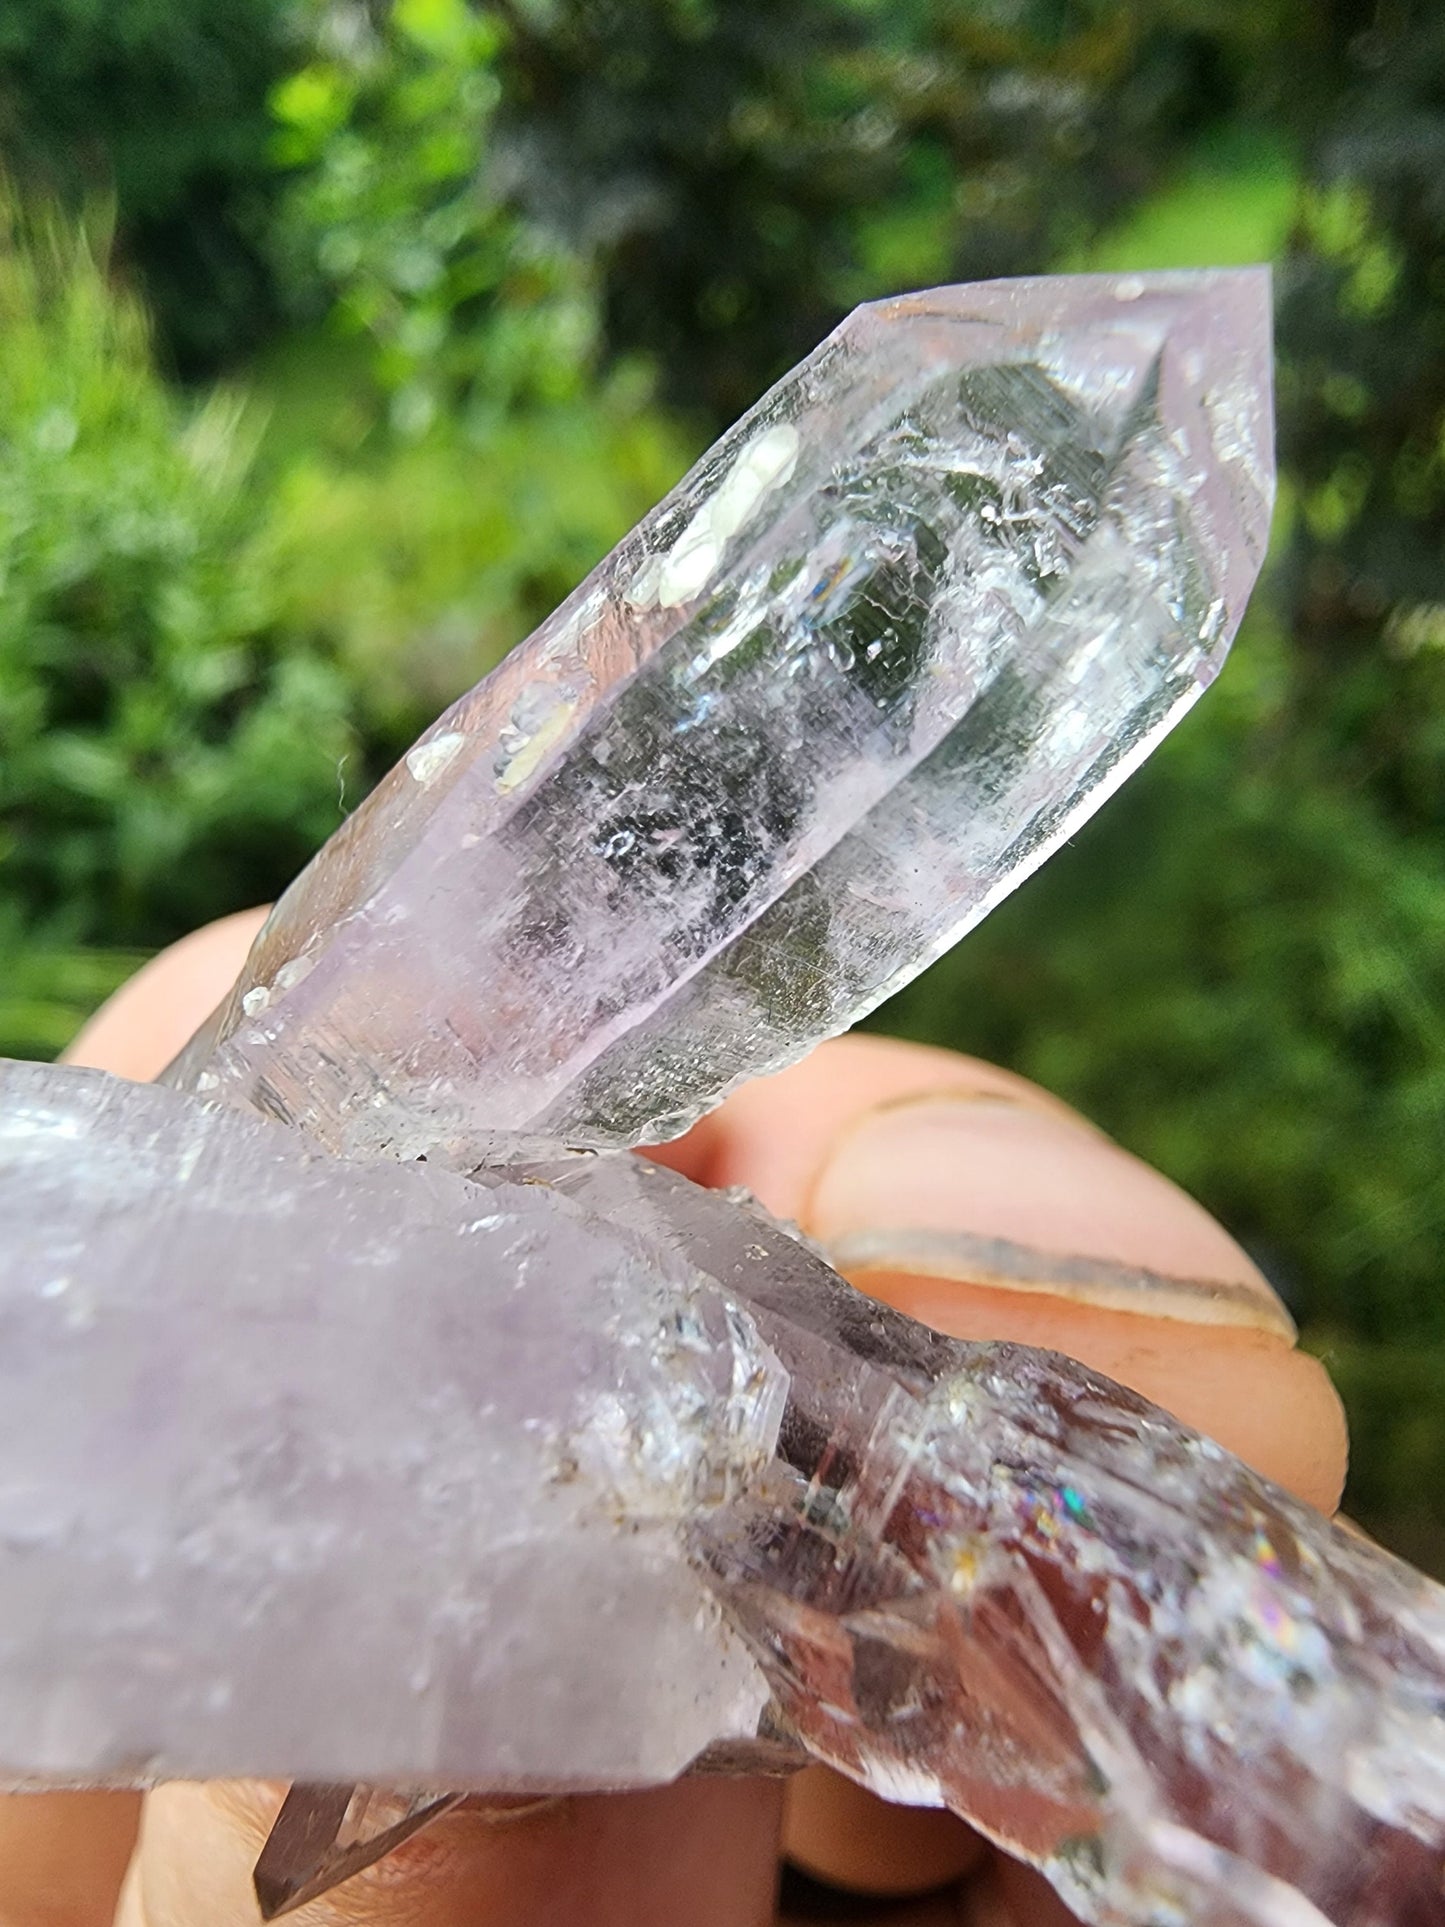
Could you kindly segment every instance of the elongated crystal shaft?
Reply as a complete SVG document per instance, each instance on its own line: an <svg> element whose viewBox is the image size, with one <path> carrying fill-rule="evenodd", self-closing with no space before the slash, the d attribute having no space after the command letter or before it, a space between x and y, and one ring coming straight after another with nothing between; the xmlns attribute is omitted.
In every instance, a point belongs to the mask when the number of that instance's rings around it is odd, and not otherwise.
<svg viewBox="0 0 1445 1927"><path fill-rule="evenodd" d="M777 1225L634 1159L585 1159L472 1183L435 1170L331 1160L283 1127L84 1073L12 1065L0 1079L0 1766L15 1779L132 1782L163 1775L367 1774L385 1785L527 1791L661 1781L709 1750L771 1764L781 1738L889 1795L947 1805L1043 1868L1082 1918L1110 1926L1438 1922L1445 1871L1445 1592L1330 1524L1130 1393L1048 1353L948 1341L858 1295ZM424 1802L356 1800L338 1788L323 1818L350 1847L424 1814Z"/></svg>
<svg viewBox="0 0 1445 1927"><path fill-rule="evenodd" d="M601 1145L654 1141L682 1129L742 1077L777 1067L857 1018L950 945L1096 807L1210 681L1234 632L1264 550L1272 488L1268 274L1253 270L1121 278L1065 277L939 290L862 309L750 412L530 640L429 730L283 898L226 1007L173 1071L174 1080L270 1111L339 1151L442 1155L468 1169L500 1138Z"/></svg>

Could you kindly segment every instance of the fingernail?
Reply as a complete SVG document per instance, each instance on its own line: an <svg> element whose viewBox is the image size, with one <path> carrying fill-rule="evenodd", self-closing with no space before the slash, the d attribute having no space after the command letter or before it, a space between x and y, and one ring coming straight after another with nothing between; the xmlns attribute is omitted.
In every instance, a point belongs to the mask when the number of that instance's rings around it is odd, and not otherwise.
<svg viewBox="0 0 1445 1927"><path fill-rule="evenodd" d="M866 1113L840 1135L815 1181L805 1228L826 1247L836 1268L866 1286L867 1273L899 1274L1056 1298L1205 1325L1241 1326L1294 1338L1294 1323L1274 1291L1234 1240L1186 1193L1081 1120L1042 1105L952 1092L897 1101Z"/></svg>

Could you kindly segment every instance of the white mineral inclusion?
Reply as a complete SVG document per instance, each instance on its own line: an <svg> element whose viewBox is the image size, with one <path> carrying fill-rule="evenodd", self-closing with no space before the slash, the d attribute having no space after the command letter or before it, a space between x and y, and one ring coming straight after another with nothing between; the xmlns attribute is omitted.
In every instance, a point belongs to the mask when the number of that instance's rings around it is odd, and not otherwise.
<svg viewBox="0 0 1445 1927"><path fill-rule="evenodd" d="M453 762L466 741L464 733L454 731L444 733L416 745L405 756L406 767L419 786L426 787L436 780Z"/></svg>
<svg viewBox="0 0 1445 1927"><path fill-rule="evenodd" d="M676 608L701 592L722 560L727 542L745 526L770 492L791 478L801 444L798 431L791 423L775 423L753 438L740 453L715 493L702 505L666 556L650 558L636 574L628 599L637 607Z"/></svg>
<svg viewBox="0 0 1445 1927"><path fill-rule="evenodd" d="M558 697L504 757L495 779L496 791L505 795L519 788L536 769L565 733L577 707L576 701Z"/></svg>
<svg viewBox="0 0 1445 1927"><path fill-rule="evenodd" d="M315 967L316 959L314 955L301 955L290 960L278 969L275 979L275 987L283 992L294 988L305 980Z"/></svg>

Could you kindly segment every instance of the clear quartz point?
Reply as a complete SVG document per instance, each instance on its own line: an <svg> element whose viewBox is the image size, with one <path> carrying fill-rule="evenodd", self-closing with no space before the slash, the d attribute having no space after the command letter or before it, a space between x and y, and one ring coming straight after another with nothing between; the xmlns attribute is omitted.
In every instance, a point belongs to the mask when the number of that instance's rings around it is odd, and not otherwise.
<svg viewBox="0 0 1445 1927"><path fill-rule="evenodd" d="M1294 1501L1136 1396L1053 1354L947 1340L855 1293L780 1225L637 1159L585 1157L467 1180L431 1166L337 1160L282 1125L88 1072L16 1064L0 1078L0 1768L14 1783L143 1783L158 1777L306 1774L257 1870L272 1915L333 1883L424 1819L437 1787L527 1793L655 1783L708 1756L770 1769L788 1745L894 1797L946 1805L1043 1869L1076 1914L1104 1926L1419 1927L1445 1918L1445 1591ZM356 1773L412 1794L352 1790Z"/></svg>
<svg viewBox="0 0 1445 1927"><path fill-rule="evenodd" d="M606 1147L658 1140L682 1129L742 1078L780 1066L851 1023L950 946L1102 801L1209 683L1234 633L1265 548L1273 484L1268 273L1256 270L1051 278L941 289L862 307L740 421L528 641L430 728L280 901L228 1002L169 1074L175 1083L268 1111L339 1152L442 1156L467 1169L516 1139Z"/></svg>
<svg viewBox="0 0 1445 1927"><path fill-rule="evenodd" d="M289 1791L254 1869L254 1887L262 1918L268 1922L320 1896L382 1858L426 1826L459 1806L466 1796L457 1793L404 1795L350 1785L312 1786L300 1782Z"/></svg>

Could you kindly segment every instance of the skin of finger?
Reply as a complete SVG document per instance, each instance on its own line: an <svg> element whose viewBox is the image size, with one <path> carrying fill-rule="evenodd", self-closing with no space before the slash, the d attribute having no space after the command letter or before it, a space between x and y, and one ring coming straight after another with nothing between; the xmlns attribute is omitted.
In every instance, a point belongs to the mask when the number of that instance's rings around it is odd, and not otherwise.
<svg viewBox="0 0 1445 1927"><path fill-rule="evenodd" d="M982 1876L960 1891L956 1927L1081 1927L1075 1918L1039 1874L1001 1856L995 1856Z"/></svg>
<svg viewBox="0 0 1445 1927"><path fill-rule="evenodd" d="M387 1859L288 1917L298 1927L678 1927L764 1927L773 1919L781 1793L777 1782L698 1780L639 1793L572 1798L535 1815L498 1825L483 1812L459 1811L413 1838ZM281 1789L252 1783L166 1786L148 1797L138 1854L116 1917L116 1927L256 1927L250 1871L279 1805Z"/></svg>
<svg viewBox="0 0 1445 1927"><path fill-rule="evenodd" d="M158 1075L208 1017L235 980L268 912L264 907L242 911L200 929L158 955L106 1001L83 1028L65 1054L67 1062L104 1069L136 1081L147 1081Z"/></svg>
<svg viewBox="0 0 1445 1927"><path fill-rule="evenodd" d="M997 1856L991 1873L1005 1919L1017 1927L1078 1927L1077 1920L1040 1873L1004 1856Z"/></svg>
<svg viewBox="0 0 1445 1927"><path fill-rule="evenodd" d="M826 1768L814 1767L797 1774L787 1785L786 1811L789 1858L806 1873L852 1892L885 1896L929 1892L961 1877L982 1861L986 1850L983 1840L951 1815L935 1809L892 1806Z"/></svg>
<svg viewBox="0 0 1445 1927"><path fill-rule="evenodd" d="M860 1289L959 1339L1005 1339L1065 1353L1140 1393L1188 1425L1212 1437L1250 1465L1318 1509L1332 1513L1341 1493L1347 1447L1342 1409L1319 1362L1271 1333L1183 1326L1178 1321L1084 1306L1044 1295L1019 1297L1001 1310L999 1301L1015 1295L880 1272L857 1276Z"/></svg>
<svg viewBox="0 0 1445 1927"><path fill-rule="evenodd" d="M1273 1334L1215 1328L953 1280L872 1269L853 1275L860 1287L952 1336L1013 1341L1065 1352L1144 1393L1320 1509L1332 1511L1342 1488L1347 1449L1340 1405L1320 1364ZM791 1069L744 1087L688 1136L651 1154L701 1182L750 1188L772 1212L826 1238L816 1216L818 1176L834 1146L865 1116L914 1095L999 1095L1077 1124L1082 1154L1101 1140L1093 1126L1026 1081L952 1052L857 1034L831 1042ZM1158 1211L1157 1242L1168 1250L1174 1242L1174 1209L1166 1186L1140 1209ZM1176 1193L1189 1214L1199 1209Z"/></svg>
<svg viewBox="0 0 1445 1927"><path fill-rule="evenodd" d="M18 1794L0 1800L0 1927L101 1927L108 1922L133 1845L140 1803L137 1796L126 1794Z"/></svg>
<svg viewBox="0 0 1445 1927"><path fill-rule="evenodd" d="M996 1096L1031 1103L1088 1131L1094 1127L1060 1100L1013 1073L945 1049L855 1033L827 1042L793 1067L743 1085L682 1138L648 1149L649 1157L711 1187L746 1186L775 1216L802 1220L820 1167L839 1134L865 1111L925 1092Z"/></svg>

